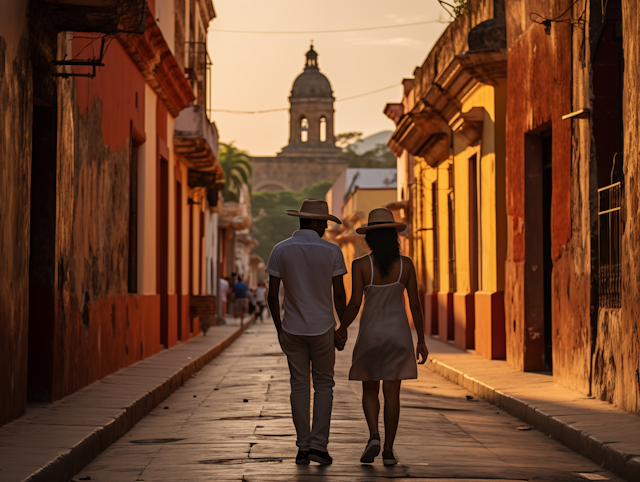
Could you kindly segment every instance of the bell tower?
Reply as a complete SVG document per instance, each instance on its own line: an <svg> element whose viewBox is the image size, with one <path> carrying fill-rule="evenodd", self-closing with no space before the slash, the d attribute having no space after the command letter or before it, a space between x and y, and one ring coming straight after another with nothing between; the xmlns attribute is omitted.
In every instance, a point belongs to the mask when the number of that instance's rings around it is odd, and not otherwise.
<svg viewBox="0 0 640 482"><path fill-rule="evenodd" d="M289 144L283 150L281 155L308 153L313 153L320 156L325 155L335 156L338 149L335 145L334 120L334 98L330 82L320 71L318 63L318 55L312 44L307 54L303 72L294 81L289 99L290 103L290 129Z"/></svg>
<svg viewBox="0 0 640 482"><path fill-rule="evenodd" d="M288 190L297 191L322 181L334 182L344 171L348 165L348 160L340 155L342 150L335 145L334 122L334 98L331 84L325 75L319 71L318 54L312 45L307 53L303 71L294 81L289 98L290 108L289 143L274 157L253 157L252 188L256 191L275 191Z"/></svg>

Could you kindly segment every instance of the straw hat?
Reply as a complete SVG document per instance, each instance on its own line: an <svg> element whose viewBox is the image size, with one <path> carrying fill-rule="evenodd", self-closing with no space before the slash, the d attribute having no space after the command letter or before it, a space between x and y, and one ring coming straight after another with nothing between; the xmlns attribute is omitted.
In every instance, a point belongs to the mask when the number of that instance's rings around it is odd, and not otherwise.
<svg viewBox="0 0 640 482"><path fill-rule="evenodd" d="M365 234L367 230L383 228L394 228L397 232L401 232L406 229L407 225L403 223L395 222L392 212L388 209L384 208L378 208L370 211L368 218L368 223L356 229L357 234Z"/></svg>
<svg viewBox="0 0 640 482"><path fill-rule="evenodd" d="M328 205L325 201L317 200L304 200L299 211L293 210L285 210L286 214L297 217L302 218L324 220L331 220L341 225L341 221L335 216L329 214Z"/></svg>

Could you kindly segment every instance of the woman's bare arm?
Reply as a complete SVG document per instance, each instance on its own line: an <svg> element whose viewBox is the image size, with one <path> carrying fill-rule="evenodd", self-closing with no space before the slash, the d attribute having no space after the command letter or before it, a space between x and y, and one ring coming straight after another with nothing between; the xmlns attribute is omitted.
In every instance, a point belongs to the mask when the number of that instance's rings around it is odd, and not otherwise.
<svg viewBox="0 0 640 482"><path fill-rule="evenodd" d="M352 261L352 291L351 298L342 317L340 326L336 333L341 337L345 335L348 328L355 319L361 307L364 287L362 268L362 263L360 259Z"/></svg>
<svg viewBox="0 0 640 482"><path fill-rule="evenodd" d="M418 338L417 351L416 356L420 364L424 364L426 362L428 355L428 348L426 347L424 331L424 319L422 307L418 293L417 278L414 265L411 259L407 258L409 261L409 277L406 288L408 294L411 312Z"/></svg>

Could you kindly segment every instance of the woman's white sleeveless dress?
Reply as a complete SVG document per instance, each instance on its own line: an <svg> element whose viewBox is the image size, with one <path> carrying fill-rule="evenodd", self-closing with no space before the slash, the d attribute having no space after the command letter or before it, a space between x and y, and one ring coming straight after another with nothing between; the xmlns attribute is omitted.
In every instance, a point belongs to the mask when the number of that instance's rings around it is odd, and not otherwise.
<svg viewBox="0 0 640 482"><path fill-rule="evenodd" d="M417 379L417 364L414 351L412 335L405 309L403 293L406 287L400 283L402 272L402 258L401 256L400 275L395 283L380 285L373 285L373 261L369 254L372 274L370 284L364 287L365 294L363 311L361 316L359 331L353 354L352 365L349 375L349 380L371 381Z"/></svg>

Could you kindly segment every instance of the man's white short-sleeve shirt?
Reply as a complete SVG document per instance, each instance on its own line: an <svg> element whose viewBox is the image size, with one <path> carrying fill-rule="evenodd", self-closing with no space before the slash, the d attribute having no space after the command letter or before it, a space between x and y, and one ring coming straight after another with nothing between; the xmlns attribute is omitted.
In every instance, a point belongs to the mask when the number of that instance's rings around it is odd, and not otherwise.
<svg viewBox="0 0 640 482"><path fill-rule="evenodd" d="M282 279L285 293L284 302L284 317L281 327L290 334L312 336L324 334L335 325L332 292L332 277L341 276L347 273L343 255L338 246L322 239L314 230L302 229L293 233L292 237L285 240L275 246L271 253L266 270L268 274Z"/></svg>

